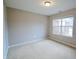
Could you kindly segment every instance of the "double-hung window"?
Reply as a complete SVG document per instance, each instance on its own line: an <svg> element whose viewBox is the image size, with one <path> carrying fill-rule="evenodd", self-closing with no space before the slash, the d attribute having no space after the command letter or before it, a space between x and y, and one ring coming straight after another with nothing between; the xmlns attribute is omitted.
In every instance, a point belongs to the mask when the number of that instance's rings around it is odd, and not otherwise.
<svg viewBox="0 0 79 59"><path fill-rule="evenodd" d="M67 17L69 18L56 19L53 20L53 34L57 35L68 36L72 37L73 35L73 19L75 18L71 17Z"/></svg>

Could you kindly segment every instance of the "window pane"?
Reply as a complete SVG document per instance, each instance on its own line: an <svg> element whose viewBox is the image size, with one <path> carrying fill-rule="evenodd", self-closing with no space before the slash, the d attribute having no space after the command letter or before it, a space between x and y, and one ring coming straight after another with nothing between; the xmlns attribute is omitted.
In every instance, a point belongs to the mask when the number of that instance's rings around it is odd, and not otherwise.
<svg viewBox="0 0 79 59"><path fill-rule="evenodd" d="M73 27L62 27L62 35L67 36L71 36L72 38L72 31L73 33L72 28Z"/></svg>
<svg viewBox="0 0 79 59"><path fill-rule="evenodd" d="M61 27L53 27L53 34L61 34Z"/></svg>
<svg viewBox="0 0 79 59"><path fill-rule="evenodd" d="M68 17L70 18L66 18L62 19L62 26L73 26L73 17Z"/></svg>
<svg viewBox="0 0 79 59"><path fill-rule="evenodd" d="M61 26L61 19L56 19L58 20L53 20L53 26Z"/></svg>
<svg viewBox="0 0 79 59"><path fill-rule="evenodd" d="M65 36L69 36L72 37L73 33L73 19L75 18L71 17L68 17L70 18L57 19L53 20L53 25L52 23L53 27L53 34L61 35Z"/></svg>

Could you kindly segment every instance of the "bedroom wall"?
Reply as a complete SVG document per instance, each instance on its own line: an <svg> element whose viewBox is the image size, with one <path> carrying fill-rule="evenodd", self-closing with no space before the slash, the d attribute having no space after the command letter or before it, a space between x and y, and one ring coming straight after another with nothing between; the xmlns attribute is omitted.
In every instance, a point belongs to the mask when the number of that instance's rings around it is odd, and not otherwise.
<svg viewBox="0 0 79 59"><path fill-rule="evenodd" d="M9 43L9 47L10 46L23 43L25 42L29 42L30 41L43 39L47 37L47 17L42 15L29 12L20 10L7 7L7 13L8 23L9 37L9 41L8 39Z"/></svg>
<svg viewBox="0 0 79 59"><path fill-rule="evenodd" d="M73 47L75 47L76 43L76 38L75 40L76 36L75 37L76 33L76 27L75 29L76 25L75 22L76 24L76 9L74 7L73 9L66 11L58 13L59 14L51 15L49 18L49 29L48 38L56 41L61 42L65 44L69 45ZM53 30L52 25L52 20L55 19L60 19L66 17L70 17L68 16L73 16L74 17L74 21L73 25L74 23L73 28L73 37L69 37L57 35L52 34L52 28Z"/></svg>
<svg viewBox="0 0 79 59"><path fill-rule="evenodd" d="M4 5L3 8L3 59L6 59L7 58L8 48L8 31L7 20L6 9L6 5Z"/></svg>

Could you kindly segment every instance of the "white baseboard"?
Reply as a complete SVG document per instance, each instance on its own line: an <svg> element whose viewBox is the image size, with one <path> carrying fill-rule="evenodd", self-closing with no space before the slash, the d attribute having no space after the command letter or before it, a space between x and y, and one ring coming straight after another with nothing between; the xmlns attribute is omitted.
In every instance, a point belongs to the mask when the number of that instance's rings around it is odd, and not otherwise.
<svg viewBox="0 0 79 59"><path fill-rule="evenodd" d="M45 40L43 39L36 39L38 40L34 40L21 43L12 45L7 47L10 48L23 45L28 44L29 44L41 41L41 40Z"/></svg>

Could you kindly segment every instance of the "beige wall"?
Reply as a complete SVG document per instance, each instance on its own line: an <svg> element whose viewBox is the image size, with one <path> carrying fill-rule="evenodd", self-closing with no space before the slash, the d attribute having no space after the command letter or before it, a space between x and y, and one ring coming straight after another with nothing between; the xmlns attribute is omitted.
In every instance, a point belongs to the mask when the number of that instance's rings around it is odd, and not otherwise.
<svg viewBox="0 0 79 59"><path fill-rule="evenodd" d="M76 19L75 14L76 16L75 12L75 8L67 11L63 12L53 15L49 16L49 17L33 13L25 11L17 10L18 9L7 8L8 23L9 37L9 41L8 39L9 43L9 46L22 43L25 42L36 40L39 40L44 38L47 37L47 33L48 34L48 38L50 38L50 39L65 43L66 44L70 45L74 47L75 47L76 42L74 41L76 41L75 36L75 23ZM68 17L70 16L73 16L74 18L73 34L73 36L72 38L70 37L61 36L57 35L53 35L52 32L52 25L51 27L52 23L53 18L54 19Z"/></svg>
<svg viewBox="0 0 79 59"><path fill-rule="evenodd" d="M75 33L76 29L75 30L76 24L75 26L76 17L74 16L76 16L75 12L76 14L76 9L75 8L64 12L63 12L53 15L52 14L49 18L49 29L48 38L52 39L53 40L59 41L60 42L64 42L62 43L70 45L74 47L75 47L76 41L75 37ZM73 16L74 17L74 21L73 32L73 37L72 38L70 37L61 36L52 34L52 20L55 19L61 18L59 19L66 17L70 17L68 16Z"/></svg>
<svg viewBox="0 0 79 59"><path fill-rule="evenodd" d="M47 35L47 17L42 15L37 14L25 11L17 10L18 9L7 8L7 12L8 22L9 36L9 41L8 39L9 43L9 46L22 43L25 42L31 41L34 40L39 40L45 38Z"/></svg>

